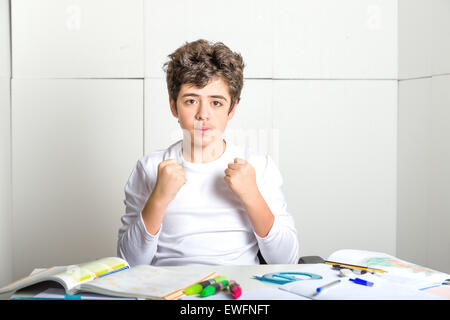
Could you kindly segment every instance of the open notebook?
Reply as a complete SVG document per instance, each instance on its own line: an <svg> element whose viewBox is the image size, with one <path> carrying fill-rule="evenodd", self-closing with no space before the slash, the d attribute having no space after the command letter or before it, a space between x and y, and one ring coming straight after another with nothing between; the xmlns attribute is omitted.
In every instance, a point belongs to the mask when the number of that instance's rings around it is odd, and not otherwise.
<svg viewBox="0 0 450 320"><path fill-rule="evenodd" d="M14 292L20 289L39 283L47 281L53 281L59 284L64 288L66 293L70 295L81 292L88 292L111 296L122 297L175 300L183 296L183 289L197 282L218 276L217 272L205 275L195 272L182 272L146 265L142 265L130 268L129 264L125 260L115 257L109 257L78 265L51 267L32 274L8 285L4 287L0 288L0 293Z"/></svg>

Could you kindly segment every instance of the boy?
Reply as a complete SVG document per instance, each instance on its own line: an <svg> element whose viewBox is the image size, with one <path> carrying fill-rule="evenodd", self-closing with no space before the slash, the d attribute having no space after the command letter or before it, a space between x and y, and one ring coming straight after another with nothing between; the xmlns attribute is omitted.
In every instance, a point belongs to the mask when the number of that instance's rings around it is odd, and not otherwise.
<svg viewBox="0 0 450 320"><path fill-rule="evenodd" d="M170 108L173 115L178 121L183 132L183 139L162 150L150 153L139 160L125 187L126 214L121 218L123 225L119 230L118 255L133 265L143 264L162 265L196 265L201 264L224 265L258 264L258 250L268 263L298 263L298 239L292 216L287 212L283 194L281 190L282 178L272 159L245 148L236 146L222 138L228 122L235 114L243 85L243 58L221 43L211 43L204 40L198 40L184 45L171 54L165 66Z"/></svg>

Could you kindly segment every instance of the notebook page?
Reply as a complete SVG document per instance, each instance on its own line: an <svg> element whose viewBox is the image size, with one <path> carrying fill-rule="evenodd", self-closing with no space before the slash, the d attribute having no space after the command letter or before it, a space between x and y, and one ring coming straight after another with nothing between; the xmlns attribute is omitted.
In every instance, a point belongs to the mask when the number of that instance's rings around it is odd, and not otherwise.
<svg viewBox="0 0 450 320"><path fill-rule="evenodd" d="M155 267L147 265L142 265L100 278L94 280L81 285L80 290L86 289L90 291L108 295L121 296L125 296L161 299L168 294L180 289L185 288L207 276L206 274L197 272L182 272Z"/></svg>

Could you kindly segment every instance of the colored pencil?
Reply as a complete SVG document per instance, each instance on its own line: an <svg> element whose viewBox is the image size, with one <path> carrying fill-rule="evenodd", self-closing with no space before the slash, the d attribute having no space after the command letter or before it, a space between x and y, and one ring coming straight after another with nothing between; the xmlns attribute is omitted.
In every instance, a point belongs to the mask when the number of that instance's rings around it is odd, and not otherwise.
<svg viewBox="0 0 450 320"><path fill-rule="evenodd" d="M386 271L381 269L372 268L361 266L354 265L337 262L329 261L325 261L325 264L336 265L345 266L351 268L357 269L364 270L371 272L375 272L386 273Z"/></svg>

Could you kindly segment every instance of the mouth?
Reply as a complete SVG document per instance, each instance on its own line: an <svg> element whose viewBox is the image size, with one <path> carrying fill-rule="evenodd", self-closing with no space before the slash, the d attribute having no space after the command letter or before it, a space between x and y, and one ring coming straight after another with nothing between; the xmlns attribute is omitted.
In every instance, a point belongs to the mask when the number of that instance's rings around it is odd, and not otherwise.
<svg viewBox="0 0 450 320"><path fill-rule="evenodd" d="M211 129L206 127L202 127L200 128L195 128L195 131L203 133L207 132L207 131Z"/></svg>

